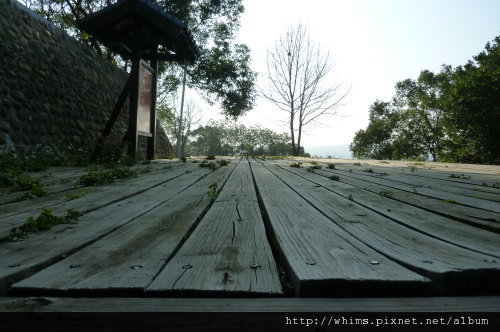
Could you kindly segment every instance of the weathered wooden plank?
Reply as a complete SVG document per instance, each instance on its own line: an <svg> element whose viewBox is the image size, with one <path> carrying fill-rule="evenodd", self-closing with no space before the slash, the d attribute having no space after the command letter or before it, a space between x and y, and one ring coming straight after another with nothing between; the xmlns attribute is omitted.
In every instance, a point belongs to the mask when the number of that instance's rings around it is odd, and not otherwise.
<svg viewBox="0 0 500 332"><path fill-rule="evenodd" d="M24 202L3 205L0 220L0 239L8 236L12 227L20 225L30 216L37 217L43 208L48 208L55 214L63 214L70 209L76 209L83 213L87 213L113 203L138 194L151 188L167 182L186 173L198 169L197 165L191 164L181 165L171 170L164 170L143 175L139 177L125 180L118 180L114 183L105 186L87 187L88 192L84 196L74 200L68 200L65 193L63 197L57 196L53 199L49 197L37 199L33 200L31 207Z"/></svg>
<svg viewBox="0 0 500 332"><path fill-rule="evenodd" d="M73 180L68 183L64 184L65 189L57 192L51 191L48 196L35 198L30 200L16 201L1 205L0 216L0 221L6 217L28 211L35 210L34 206L40 208L52 205L60 201L68 200L65 195L79 193L80 189L88 193L98 192L109 189L111 187L121 185L129 181L141 183L138 179L145 175L146 173L139 173L137 178L123 179L116 179L115 183L104 186L83 186L78 184L79 177L87 173L82 171L75 174ZM151 171L146 174L148 175L166 173L167 169L164 169L162 165L151 166ZM176 163L176 169L184 167L185 163ZM16 192L11 194L19 195L23 192ZM167 167L171 170L171 165ZM61 180L51 180L56 182ZM45 186L44 190L48 188Z"/></svg>
<svg viewBox="0 0 500 332"><path fill-rule="evenodd" d="M197 170L147 190L138 195L124 199L83 215L77 224L71 225L59 225L48 231L34 235L22 242L0 242L0 256L2 260L0 264L0 289L13 282L30 275L39 270L59 260L81 248L93 242L146 213L168 200L173 196L191 186L210 171L204 169L197 169Z"/></svg>
<svg viewBox="0 0 500 332"><path fill-rule="evenodd" d="M53 265L28 278L13 285L10 291L15 294L39 294L48 295L61 294L66 295L77 294L81 296L141 295L144 289L160 271L200 216L202 216L210 201L206 196L207 186L213 182L224 182L233 166L220 169L194 183L195 178L191 178L187 185L181 182L171 183L172 188L165 187L154 195L162 198L162 203L151 210L137 217L126 225Z"/></svg>
<svg viewBox="0 0 500 332"><path fill-rule="evenodd" d="M427 187L427 188L445 192L452 193L469 197L482 199L496 202L500 202L500 189L482 187L470 185L465 189L465 185L459 186L454 186L451 181L449 181L438 179L431 179L422 177L412 176L412 173L391 173L381 169L377 169L369 176L378 177L387 181L392 181L413 186ZM355 169L352 173L357 174L365 175L368 173L361 173L364 171ZM494 192L483 191L482 188L494 190ZM365 168L373 171L372 167Z"/></svg>
<svg viewBox="0 0 500 332"><path fill-rule="evenodd" d="M53 173L49 170L42 173L36 173L35 178L38 178L43 185L43 190L46 191L49 197L42 197L46 199L58 194L65 194L69 191L76 189L89 188L78 184L79 180L79 177L87 173L83 167L75 168L62 172ZM27 201L18 201L19 196L27 192L28 191L19 191L0 195L0 205L3 211L4 208L8 209L11 204L16 206L21 203ZM156 162L156 163L149 165L138 165L131 167L135 169L143 170L147 167L151 172L160 171L165 164ZM177 165L181 163L169 163L169 165ZM124 180L117 180L118 183ZM142 176L141 172L138 176Z"/></svg>
<svg viewBox="0 0 500 332"><path fill-rule="evenodd" d="M352 197L356 203L361 205L403 225L417 230L423 233L472 250L500 258L500 235L496 233L453 220L442 216L396 200L338 181L333 181L318 172L312 174L308 172L304 172L288 167L282 167L283 170L299 175L305 179L345 198Z"/></svg>
<svg viewBox="0 0 500 332"><path fill-rule="evenodd" d="M500 296L486 296L480 297L470 296L468 297L441 297L355 298L268 298L264 299L252 298L129 298L125 300L121 298L66 298L44 297L40 298L0 297L0 312L24 311L35 312L289 312L415 312L500 312Z"/></svg>
<svg viewBox="0 0 500 332"><path fill-rule="evenodd" d="M459 204L480 209L483 209L492 212L500 213L500 203L488 201L480 199L457 194L428 188L417 185L410 185L388 180L381 177L377 177L355 173L350 173L342 171L336 171L338 172L342 172L346 175L371 183L382 185L392 188L415 193L420 195L443 200L452 200Z"/></svg>
<svg viewBox="0 0 500 332"><path fill-rule="evenodd" d="M381 185L360 179L351 173L338 170L332 171L322 171L320 170L315 173L327 176L336 175L340 176L340 181L378 194L385 191L393 194L390 198L412 205L467 223L496 232L500 232L500 214L493 212L453 203L446 202L440 199L420 195L411 191L397 189L392 186Z"/></svg>
<svg viewBox="0 0 500 332"><path fill-rule="evenodd" d="M280 168L269 166L272 171L276 175L302 197L340 227L356 238L382 254L431 278L435 283L435 288L441 295L448 294L460 294L464 295L471 292L482 292L482 294L498 293L500 289L497 285L497 281L500 276L500 264L495 257L471 251L426 235L395 222L360 205L354 201L336 194L301 177L294 176Z"/></svg>
<svg viewBox="0 0 500 332"><path fill-rule="evenodd" d="M500 184L500 166L495 174L489 174L481 173L485 165L469 165L466 172L463 169L465 164L441 164L439 169L434 165L424 166L414 163L409 163L403 167L395 165L401 163L392 161L387 164L380 165L372 162L361 165L354 165L351 163L337 163L338 169L349 171L351 168L353 171L367 168L371 168L381 173L386 172L392 174L403 174L426 179L446 181L447 185L465 188L469 188L474 186L481 190L494 193L498 192L499 188L494 188L491 186ZM451 174L458 175L464 175L464 178L450 178ZM488 165L488 172L492 172L491 168L496 166Z"/></svg>
<svg viewBox="0 0 500 332"><path fill-rule="evenodd" d="M259 207L249 166L247 161L242 161L236 168L211 208L186 242L148 288L147 292L154 295L163 294L178 294L182 296L191 295L199 296L206 294L213 296L276 296L282 294L277 268L272 255L271 247L267 241L264 226Z"/></svg>
<svg viewBox="0 0 500 332"><path fill-rule="evenodd" d="M252 170L263 205L269 221L269 230L275 246L288 272L296 294L300 296L370 296L385 296L409 294L422 294L427 291L428 279L408 270L375 251L356 239L323 215L259 163L251 162Z"/></svg>

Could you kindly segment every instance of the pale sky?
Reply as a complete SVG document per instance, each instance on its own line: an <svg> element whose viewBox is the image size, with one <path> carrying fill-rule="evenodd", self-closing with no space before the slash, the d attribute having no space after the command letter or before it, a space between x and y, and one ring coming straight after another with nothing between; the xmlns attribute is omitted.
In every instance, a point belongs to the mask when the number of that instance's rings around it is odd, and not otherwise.
<svg viewBox="0 0 500 332"><path fill-rule="evenodd" d="M266 63L266 52L289 26L296 25L300 22L308 27L311 39L330 52L335 64L333 79L352 89L339 112L343 115L329 118L325 122L326 126L306 128L303 146L312 146L350 144L355 132L367 126L369 106L377 99L388 100L394 95L394 87L397 82L407 78L417 78L421 70L427 69L438 73L443 63L454 66L462 65L484 49L485 44L500 33L500 0L259 0L244 0L245 12L242 16L238 42L247 44L252 52L252 69L259 73L259 81L265 79ZM258 124L279 132L287 132L287 127L278 121L287 115L265 100L257 99L254 109L239 120L246 125ZM216 108L206 114L204 118L218 117Z"/></svg>

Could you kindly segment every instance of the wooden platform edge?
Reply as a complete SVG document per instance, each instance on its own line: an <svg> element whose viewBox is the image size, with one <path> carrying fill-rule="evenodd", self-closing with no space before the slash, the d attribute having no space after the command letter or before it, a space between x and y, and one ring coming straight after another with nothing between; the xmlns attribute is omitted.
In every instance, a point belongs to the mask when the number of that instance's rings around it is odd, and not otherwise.
<svg viewBox="0 0 500 332"><path fill-rule="evenodd" d="M478 297L429 297L407 298L268 298L264 299L254 298L74 298L32 297L25 298L15 297L0 297L0 312L500 312L500 296L482 296Z"/></svg>

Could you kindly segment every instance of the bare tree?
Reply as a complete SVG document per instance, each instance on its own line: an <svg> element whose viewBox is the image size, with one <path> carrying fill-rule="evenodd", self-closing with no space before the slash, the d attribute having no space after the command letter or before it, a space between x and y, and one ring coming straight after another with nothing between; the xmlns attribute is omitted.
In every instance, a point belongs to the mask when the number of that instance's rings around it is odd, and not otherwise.
<svg viewBox="0 0 500 332"><path fill-rule="evenodd" d="M280 109L288 113L288 121L292 142L292 152L296 157L300 152L303 127L316 121L323 116L336 114L340 102L347 95L347 91L342 91L341 85L328 81L328 75L334 68L328 52L324 52L312 42L305 27L300 24L296 27L289 28L285 35L276 41L275 47L267 52L267 77L268 85L265 89L261 89L260 94Z"/></svg>

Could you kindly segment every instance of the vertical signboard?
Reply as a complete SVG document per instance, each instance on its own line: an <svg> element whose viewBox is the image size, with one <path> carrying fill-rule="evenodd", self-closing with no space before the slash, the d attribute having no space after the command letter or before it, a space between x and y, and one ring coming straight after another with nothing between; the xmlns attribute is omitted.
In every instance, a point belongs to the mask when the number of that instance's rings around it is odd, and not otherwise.
<svg viewBox="0 0 500 332"><path fill-rule="evenodd" d="M137 122L137 129L139 134L142 135L151 136L151 130L150 121L152 109L152 94L153 74L153 70L145 61L141 61L139 68L139 88Z"/></svg>

